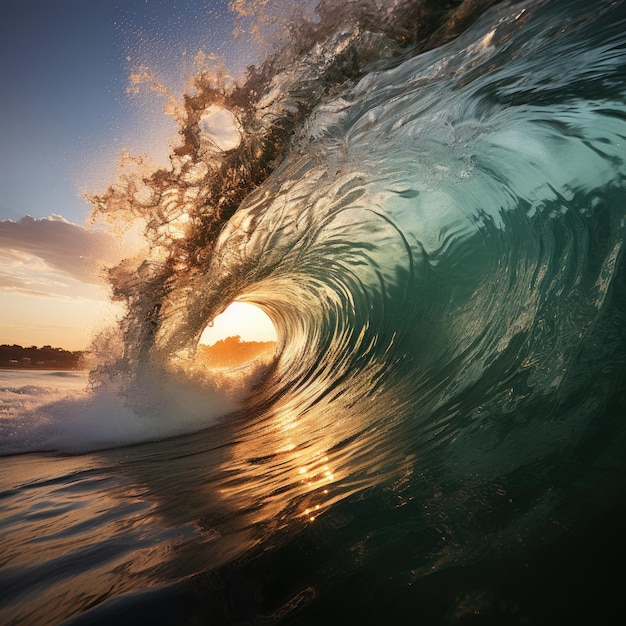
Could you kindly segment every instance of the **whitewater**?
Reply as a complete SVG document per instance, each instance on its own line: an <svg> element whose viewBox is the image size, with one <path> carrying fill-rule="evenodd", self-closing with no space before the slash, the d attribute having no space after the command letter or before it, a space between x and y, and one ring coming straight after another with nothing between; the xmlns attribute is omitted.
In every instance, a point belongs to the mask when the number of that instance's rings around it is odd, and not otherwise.
<svg viewBox="0 0 626 626"><path fill-rule="evenodd" d="M0 622L10 624L247 624L526 624L609 623L621 616L619 580L612 573L626 555L620 523L626 510L624 402L626 341L626 5L619 1L530 0L522 2L424 2L318 3L315 21L289 22L292 38L237 85L201 72L176 113L180 139L164 168L127 156L125 168L104 192L92 194L93 220L118 232L142 230L143 247L107 272L113 296L126 310L120 322L94 340L88 373L0 371L0 520ZM202 331L234 301L252 303L270 316L278 342L272 356L233 370L205 368L195 357Z"/></svg>

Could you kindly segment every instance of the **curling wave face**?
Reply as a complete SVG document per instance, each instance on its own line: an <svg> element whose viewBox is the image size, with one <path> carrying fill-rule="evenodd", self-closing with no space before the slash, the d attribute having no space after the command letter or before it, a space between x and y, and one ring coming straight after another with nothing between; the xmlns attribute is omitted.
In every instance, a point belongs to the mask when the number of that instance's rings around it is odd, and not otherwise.
<svg viewBox="0 0 626 626"><path fill-rule="evenodd" d="M92 444L102 447L200 430L229 415L205 440L206 446L228 446L228 459L211 473L210 482L236 512L253 504L255 521L304 519L365 488L395 483L401 501L432 497L432 485L452 481L449 492L497 494L525 468L539 462L545 467L535 491L548 494L554 483L553 471L599 436L589 466L614 454L622 435L607 413L620 379L624 350L623 263L626 155L625 20L623 5L550 2L498 3L452 43L421 53L415 43L392 40L388 23L378 32L366 31L367 20L326 34L308 51L271 60L243 88L219 86L201 75L181 121L183 144L174 149L171 169L126 175L103 195L93 197L96 216L125 223L142 220L148 245L145 255L128 259L109 272L115 297L128 305L117 335L100 340L101 361L92 373L92 395L48 407L77 424L88 414L104 431ZM278 332L275 359L239 373L200 371L192 359L204 327L234 300L254 303L269 315ZM230 143L207 146L207 112L234 125L221 131ZM61 417L35 449L62 446ZM459 507L451 500L447 516L467 517L469 504Z"/></svg>
<svg viewBox="0 0 626 626"><path fill-rule="evenodd" d="M275 624L328 593L328 606L348 587L360 599L363 581L391 590L388 608L418 579L451 565L493 561L517 549L531 549L597 513L624 494L625 301L626 167L626 7L623 2L552 0L495 3L469 1L451 10L427 33L410 34L431 3L357 3L364 11L354 17L355 3L321 2L319 25L303 24L292 45L252 72L246 85L226 87L200 74L180 116L182 144L173 149L170 169L143 170L140 158L106 193L93 197L95 218L144 229L146 252L109 270L114 297L126 304L128 314L110 336L99 339L100 361L91 373L92 388L73 409L68 400L57 401L52 411L71 422L91 442L80 420L92 414L105 431L95 447L113 447L92 461L124 487L110 489L112 512L133 530L132 543L146 550L141 573L135 551L124 552L94 603L130 590L179 584L186 608L200 588L245 621L247 581L258 580L253 599L274 608L262 617ZM203 329L234 300L255 304L269 315L279 336L274 359L240 375L201 369L193 358ZM449 42L465 11L493 4L467 30ZM287 566L284 599L275 599L276 573L293 561L304 570L300 578ZM114 446L190 432L189 436L124 450ZM131 497L148 511L136 522L125 491L127 483L137 486ZM233 125L212 140L206 136L216 119ZM134 431L116 440L106 428L113 422ZM455 617L474 613L457 598ZM215 581L232 583L226 603ZM157 537L147 549L146 519ZM236 560L245 550L255 554L243 565ZM398 610L421 603L419 593Z"/></svg>
<svg viewBox="0 0 626 626"><path fill-rule="evenodd" d="M277 328L279 347L273 368L247 399L247 417L236 427L244 492L260 502L280 484L290 493L315 493L317 505L396 476L401 468L444 466L450 475L496 479L530 463L572 454L590 432L603 429L600 421L620 370L616 365L623 354L623 308L616 300L616 281L623 271L626 111L623 5L590 8L586 3L530 2L498 5L450 45L398 61L386 61L335 95L322 98L298 128L281 163L225 223L216 242L185 271L168 274L142 355L155 366L175 369L191 357L204 326L235 299L256 304L268 314ZM293 92L293 74L273 77L272 107ZM295 480L304 468L322 463L313 481ZM261 449L264 462L249 463L252 448ZM267 98L256 110L267 112Z"/></svg>
<svg viewBox="0 0 626 626"><path fill-rule="evenodd" d="M125 176L104 194L93 198L96 216L128 223L143 219L148 249L146 256L128 259L109 272L115 296L128 306L117 337L99 345L106 355L92 373L94 415L101 404L133 427L120 444L201 429L245 405L240 417L231 417L245 495L260 500L279 483L290 493L326 491L327 480L301 483L300 469L337 454L322 467L335 486L334 499L397 475L399 466L443 466L452 474L484 473L486 479L509 473L534 460L572 452L591 431L602 428L601 417L617 380L623 345L623 307L618 305L625 223L624 194L626 119L624 17L622 4L598 7L556 2L499 3L453 42L420 54L417 44L393 39L387 21L378 32L364 30L372 20L325 33L311 50L272 59L242 87L225 88L200 75L181 121L183 144L174 149L171 169ZM252 302L267 313L277 329L278 345L274 362L234 376L194 370L193 356L204 327L234 300ZM228 145L206 147L207 114L220 119ZM249 463L250 446L262 449L267 463ZM115 445L123 425L97 445Z"/></svg>

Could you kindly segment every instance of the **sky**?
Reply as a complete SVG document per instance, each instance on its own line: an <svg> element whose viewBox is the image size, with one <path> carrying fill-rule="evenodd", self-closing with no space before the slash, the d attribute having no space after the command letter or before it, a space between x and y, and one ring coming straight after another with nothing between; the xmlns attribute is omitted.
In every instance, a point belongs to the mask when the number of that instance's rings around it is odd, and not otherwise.
<svg viewBox="0 0 626 626"><path fill-rule="evenodd" d="M116 162L123 148L134 154L146 152L154 159L163 163L176 130L171 120L163 114L164 97L146 91L138 95L128 94L129 76L138 66L149 66L170 89L181 92L194 56L200 51L227 57L229 71L235 74L255 60L255 48L242 38L232 39L235 17L225 0L26 0L7 4L0 22L0 331L0 344L47 345L73 350L87 349L95 330L112 321L119 312L110 302L98 270L102 261L112 263L123 258L123 245L111 235L88 226L90 207L82 193L104 190L114 179Z"/></svg>

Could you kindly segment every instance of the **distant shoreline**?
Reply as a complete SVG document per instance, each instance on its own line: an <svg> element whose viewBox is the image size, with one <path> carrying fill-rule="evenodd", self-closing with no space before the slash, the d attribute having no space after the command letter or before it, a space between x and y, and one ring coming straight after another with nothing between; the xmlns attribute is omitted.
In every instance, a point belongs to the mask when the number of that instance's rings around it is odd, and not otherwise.
<svg viewBox="0 0 626 626"><path fill-rule="evenodd" d="M3 344L0 348L0 370L7 371L85 371L89 369L85 363L85 357L89 356L89 351L71 351L46 345L40 348L36 346L25 347L15 344L11 345ZM262 358L270 358L275 353L277 341L243 341L239 335L224 338L211 345L199 344L197 354L197 362L211 368L234 367Z"/></svg>
<svg viewBox="0 0 626 626"><path fill-rule="evenodd" d="M51 365L29 366L0 364L0 370L15 371L85 371L89 368L79 366L71 367L66 367L58 365L55 366Z"/></svg>
<svg viewBox="0 0 626 626"><path fill-rule="evenodd" d="M3 344L0 348L0 368L11 370L53 370L68 371L84 369L84 363L83 359L86 353L82 351L70 351L48 345L41 347L33 346L25 347L15 344L11 345Z"/></svg>

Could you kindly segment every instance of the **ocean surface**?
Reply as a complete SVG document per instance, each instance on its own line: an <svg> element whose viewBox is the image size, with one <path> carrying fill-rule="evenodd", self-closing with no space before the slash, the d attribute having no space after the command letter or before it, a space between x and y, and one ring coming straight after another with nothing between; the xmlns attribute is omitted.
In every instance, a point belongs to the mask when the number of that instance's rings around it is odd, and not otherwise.
<svg viewBox="0 0 626 626"><path fill-rule="evenodd" d="M322 3L298 22L291 13L273 53L237 85L201 71L178 112L179 140L165 169L128 156L118 179L92 199L95 221L120 231L143 232L144 248L108 271L113 297L125 307L124 319L94 340L88 372L0 370L0 624L105 624L423 624L617 624L624 620L622 573L626 559L626 318L626 5L623 1L533 0L522 2L374 2ZM211 370L193 359L204 327L235 300L256 305L272 319L278 340L274 357L231 369Z"/></svg>

